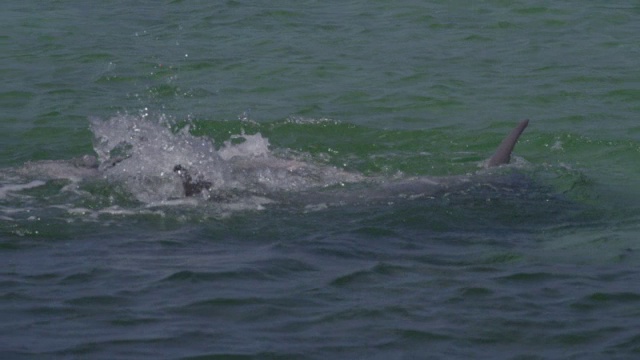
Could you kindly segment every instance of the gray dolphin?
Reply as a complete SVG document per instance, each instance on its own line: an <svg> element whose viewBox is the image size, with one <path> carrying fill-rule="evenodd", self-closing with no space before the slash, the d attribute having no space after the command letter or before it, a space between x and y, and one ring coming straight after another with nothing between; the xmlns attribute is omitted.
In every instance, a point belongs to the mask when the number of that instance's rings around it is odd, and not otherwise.
<svg viewBox="0 0 640 360"><path fill-rule="evenodd" d="M338 196L342 199L351 197L357 199L367 198L368 200L375 199L382 199L395 196L427 196L472 182L474 180L469 176L459 176L431 177L421 176L396 181L376 180L371 181L381 186L375 194L368 192L361 194L357 190L348 195L341 192ZM520 136L528 125L530 120L526 119L519 122L515 128L505 137L491 157L485 163L485 167L490 168L508 164L511 159L512 152ZM179 164L172 169L180 177L186 197L194 196L206 191L212 200L224 200L224 196L215 195L211 197L212 183L202 179L195 180L186 168ZM313 198L308 191L304 191ZM328 195L324 192L321 196Z"/></svg>
<svg viewBox="0 0 640 360"><path fill-rule="evenodd" d="M526 119L520 122L510 133L507 137L505 137L497 149L493 156L490 157L487 163L487 167L493 167L510 163L511 154L519 138L527 126L530 120Z"/></svg>
<svg viewBox="0 0 640 360"><path fill-rule="evenodd" d="M43 177L46 179L66 179L74 181L78 181L90 178L94 178L100 176L99 163L96 157L92 155L84 155L84 156L67 160L45 160L29 162L25 163L24 166L18 169L16 173L30 177Z"/></svg>
<svg viewBox="0 0 640 360"><path fill-rule="evenodd" d="M383 177L368 177L355 173L342 173L344 183L340 181L318 187L304 187L300 189L275 188L271 189L248 185L243 189L220 189L215 186L213 179L208 179L201 169L175 164L172 169L175 176L170 197L177 196L191 197L200 196L213 201L222 202L234 201L237 195L257 195L279 198L286 202L301 200L305 203L335 203L369 201L384 201L400 197L410 198L433 195L465 187L475 183L486 182L491 183L495 176L481 171L471 175L446 176L441 177L418 176L401 179L391 179ZM121 163L128 159L129 154L125 153L106 160L101 163L95 156L89 155L69 160L46 160L27 163L16 172L25 176L43 179L67 179L73 182L106 176L111 172L117 171ZM241 174L251 174L244 172L251 170L251 166L258 166L258 170L278 172L284 176L288 175L301 177L312 176L320 171L330 172L340 171L332 167L312 169L311 175L305 173L314 165L305 163L284 161L285 164L271 162L243 165L250 168L239 170ZM503 140L494 153L484 164L487 169L510 163L512 152L520 136L528 125L529 120L522 120ZM353 184L353 186L332 186L338 184ZM117 174L129 174L125 171ZM300 194L292 196L291 192ZM365 186L357 186L358 182ZM300 174L296 173L298 166Z"/></svg>

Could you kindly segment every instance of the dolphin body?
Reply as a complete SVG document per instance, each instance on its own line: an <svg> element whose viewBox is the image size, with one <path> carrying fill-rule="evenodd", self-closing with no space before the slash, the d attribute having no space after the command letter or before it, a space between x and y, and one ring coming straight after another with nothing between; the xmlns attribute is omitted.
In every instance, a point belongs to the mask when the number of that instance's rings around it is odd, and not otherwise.
<svg viewBox="0 0 640 360"><path fill-rule="evenodd" d="M333 204L384 201L389 201L395 198L416 198L463 189L475 183L496 183L496 176L482 171L469 175L436 177L418 176L395 180L379 177L368 177L355 173L340 173L348 176L345 183L299 189L230 189L222 190L215 187L213 179L207 179L206 175L199 172L195 175L186 166L177 164L166 173L175 175L175 191L171 191L169 198L180 197L201 197L215 202L228 203L236 201L244 196L268 197L269 202L275 202L312 204ZM109 172L118 169L119 164L126 160L126 156L111 158L101 162L91 154L69 160L46 160L27 163L16 172L21 175L43 179L68 179L74 184L86 179L95 179L106 177ZM484 164L487 169L510 163L512 152L520 136L528 125L529 120L522 120L503 140L494 153ZM291 164L286 160L284 164L276 163L270 165L258 164L252 166L265 166L270 170L279 170L283 166L294 169L298 166L304 168L310 164L299 163ZM334 168L328 168L323 171L341 171ZM164 191L158 188L153 191Z"/></svg>
<svg viewBox="0 0 640 360"><path fill-rule="evenodd" d="M360 200L369 201L383 200L395 197L414 198L425 196L432 196L438 193L454 190L484 177L480 173L473 176L456 176L434 177L419 176L395 181L369 179L370 182L378 185L376 191L351 189L348 193L341 191L332 194L327 192L302 191L307 201L313 203L313 198L320 202L327 200L331 202L356 202ZM530 120L526 119L519 122L503 140L494 153L485 163L485 168L491 168L509 164L512 152L519 138L528 125ZM179 164L172 169L181 179L185 197L190 197L205 193L213 200L228 200L230 196L220 195L215 192L210 181L203 179L194 180L188 169ZM335 201L330 200L335 196Z"/></svg>
<svg viewBox="0 0 640 360"><path fill-rule="evenodd" d="M101 173L99 170L99 162L95 156L91 155L84 155L84 156L67 160L46 160L30 162L25 163L17 172L21 175L29 177L44 177L47 179L64 179L76 182L87 179L100 177Z"/></svg>
<svg viewBox="0 0 640 360"><path fill-rule="evenodd" d="M490 157L487 163L487 167L494 167L510 163L511 154L519 138L527 126L530 120L526 119L520 122L509 134L501 143L497 149L493 156Z"/></svg>

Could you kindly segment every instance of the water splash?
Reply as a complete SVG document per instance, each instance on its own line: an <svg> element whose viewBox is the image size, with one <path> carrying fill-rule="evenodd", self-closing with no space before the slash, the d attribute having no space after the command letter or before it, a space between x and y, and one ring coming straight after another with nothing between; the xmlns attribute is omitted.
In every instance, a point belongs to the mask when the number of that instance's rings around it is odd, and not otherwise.
<svg viewBox="0 0 640 360"><path fill-rule="evenodd" d="M225 199L243 197L266 196L285 191L301 191L316 187L325 187L343 183L362 181L362 175L347 172L332 166L320 165L302 160L294 155L287 157L276 155L271 151L269 141L259 133L233 135L218 147L209 137L191 135L188 125L174 132L164 118L154 121L145 116L119 115L106 120L95 118L90 119L95 139L94 148L100 163L100 168L108 180L124 184L139 201L146 203L157 203L185 196L181 177L172 170L178 165L187 170L195 181L205 180L211 184L210 189L202 194L204 198Z"/></svg>

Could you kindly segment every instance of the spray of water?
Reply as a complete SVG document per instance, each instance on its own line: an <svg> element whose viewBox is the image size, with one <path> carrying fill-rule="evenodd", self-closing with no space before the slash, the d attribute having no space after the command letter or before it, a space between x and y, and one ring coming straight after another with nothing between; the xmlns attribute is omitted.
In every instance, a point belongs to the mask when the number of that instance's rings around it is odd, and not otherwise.
<svg viewBox="0 0 640 360"><path fill-rule="evenodd" d="M195 181L206 181L212 185L201 195L205 198L224 199L255 196L268 197L281 192L302 191L317 187L325 187L343 183L362 181L362 176L330 166L316 164L291 157L285 158L275 155L270 149L269 141L259 133L253 134L235 134L218 146L208 137L191 135L188 125L174 132L165 119L154 121L145 116L119 115L106 120L91 118L91 129L94 134L94 148L99 160L101 169L108 180L124 184L128 190L144 203L152 203L185 197L181 178L174 170L177 165L185 169Z"/></svg>

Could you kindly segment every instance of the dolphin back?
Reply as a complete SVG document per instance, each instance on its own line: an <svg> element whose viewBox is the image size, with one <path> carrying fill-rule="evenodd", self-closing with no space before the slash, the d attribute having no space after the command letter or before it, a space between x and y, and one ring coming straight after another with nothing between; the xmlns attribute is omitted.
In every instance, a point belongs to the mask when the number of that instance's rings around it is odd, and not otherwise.
<svg viewBox="0 0 640 360"><path fill-rule="evenodd" d="M520 136L527 126L530 120L526 119L520 122L501 143L498 147L495 153L489 159L487 163L487 167L493 167L502 165L510 163L511 154Z"/></svg>

